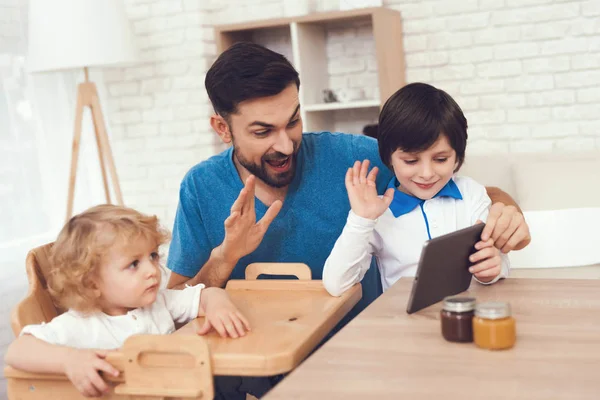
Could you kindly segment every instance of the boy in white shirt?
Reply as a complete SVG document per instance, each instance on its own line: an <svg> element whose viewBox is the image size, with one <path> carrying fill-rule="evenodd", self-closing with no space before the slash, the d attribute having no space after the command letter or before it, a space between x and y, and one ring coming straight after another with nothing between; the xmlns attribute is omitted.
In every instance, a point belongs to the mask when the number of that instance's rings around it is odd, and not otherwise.
<svg viewBox="0 0 600 400"><path fill-rule="evenodd" d="M205 324L197 334L206 334L213 328L222 336L238 337L244 336L250 324L231 302L226 292L220 288L206 288L201 284L181 290L160 290L161 270L158 248L168 240L169 233L161 228L155 216L147 216L129 208L111 205L100 205L92 208L70 219L60 233L52 249L51 260L52 268L48 281L48 288L56 304L67 311L45 324L25 326L20 335L10 346L6 355L6 363L18 369L41 373L64 373L82 394L94 397L105 393L110 389L100 376L99 371L117 376L118 371L104 359L108 349L119 349L127 338L135 334L168 334L175 330L174 322L185 323L199 316L206 316Z"/></svg>
<svg viewBox="0 0 600 400"><path fill-rule="evenodd" d="M375 184L377 167L368 172L369 161L357 161L347 172L345 182L351 207L347 222L324 266L323 283L330 294L338 296L362 279L369 267L372 256L376 256L384 292L401 277L415 275L422 247L425 241L475 224L486 221L491 203L484 187L470 178L454 176L464 161L467 138L467 121L457 103L444 91L423 83L412 83L399 90L386 102L379 117L378 142L381 159L395 174L383 196L378 196ZM508 275L509 269L508 257L497 249L491 239L475 244L476 252L469 257L473 265L469 268L477 281L484 284L491 284Z"/></svg>

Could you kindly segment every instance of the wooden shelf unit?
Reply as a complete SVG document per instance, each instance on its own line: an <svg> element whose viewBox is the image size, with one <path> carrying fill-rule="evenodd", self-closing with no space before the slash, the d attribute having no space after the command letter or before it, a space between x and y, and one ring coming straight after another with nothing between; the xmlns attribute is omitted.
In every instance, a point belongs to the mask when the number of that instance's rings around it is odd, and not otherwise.
<svg viewBox="0 0 600 400"><path fill-rule="evenodd" d="M367 109L371 120L376 120L380 108L395 91L405 85L405 67L403 45L401 16L398 11L382 7L317 13L303 16L216 26L215 31L217 50L219 54L235 43L242 41L256 42L285 55L299 72L301 84L300 89L301 110L305 131L335 130L336 116L343 110ZM369 27L375 48L373 54L376 64L376 87L361 88L372 95L359 100L344 102L323 103L323 89L330 89L330 75L328 71L328 62L336 56L328 56L328 43L330 30L337 28L354 26ZM360 133L363 127L356 126L353 133ZM343 45L352 47L352 40L347 40Z"/></svg>

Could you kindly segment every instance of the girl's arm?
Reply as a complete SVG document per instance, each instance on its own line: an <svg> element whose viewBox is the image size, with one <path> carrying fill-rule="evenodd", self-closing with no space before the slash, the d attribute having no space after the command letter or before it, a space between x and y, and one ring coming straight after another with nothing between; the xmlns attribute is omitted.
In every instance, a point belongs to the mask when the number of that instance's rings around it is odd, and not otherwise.
<svg viewBox="0 0 600 400"><path fill-rule="evenodd" d="M47 343L30 335L22 335L12 342L7 351L5 358L5 363L15 368L25 371L37 373L57 373L55 374L65 373L65 362L68 360L71 348Z"/></svg>
<svg viewBox="0 0 600 400"><path fill-rule="evenodd" d="M9 347L5 356L5 363L13 367L27 372L55 374L65 374L75 387L85 396L92 397L99 396L109 391L109 387L99 375L99 370L114 376L119 376L119 371L104 359L107 352L103 350L78 349L47 343L28 334L18 337Z"/></svg>

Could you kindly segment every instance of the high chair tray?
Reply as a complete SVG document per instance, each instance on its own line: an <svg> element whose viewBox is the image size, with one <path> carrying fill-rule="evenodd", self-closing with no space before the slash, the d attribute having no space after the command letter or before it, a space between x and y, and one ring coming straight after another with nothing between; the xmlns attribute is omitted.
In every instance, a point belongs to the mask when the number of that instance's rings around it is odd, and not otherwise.
<svg viewBox="0 0 600 400"><path fill-rule="evenodd" d="M291 371L313 350L362 297L361 284L356 285L339 297L330 296L324 288L321 280L230 280L225 288L235 304L250 322L252 330L244 337L233 340L220 337L215 331L206 336L209 345L214 375L261 376L269 376ZM180 329L176 334L195 334L195 330L204 324L204 318L198 318Z"/></svg>

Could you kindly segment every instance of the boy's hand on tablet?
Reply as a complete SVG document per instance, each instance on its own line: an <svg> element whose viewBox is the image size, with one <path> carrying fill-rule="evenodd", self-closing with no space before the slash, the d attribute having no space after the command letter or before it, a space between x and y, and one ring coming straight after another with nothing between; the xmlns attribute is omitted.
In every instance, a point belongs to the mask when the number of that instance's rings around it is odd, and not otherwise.
<svg viewBox="0 0 600 400"><path fill-rule="evenodd" d="M394 189L388 189L382 198L378 196L376 185L376 177L379 169L375 167L367 174L369 166L369 159L362 162L356 161L353 167L348 169L345 180L345 182L352 211L359 216L365 218L373 220L382 215L389 206L393 198Z"/></svg>
<svg viewBox="0 0 600 400"><path fill-rule="evenodd" d="M477 251L469 257L469 261L473 263L469 270L479 281L486 283L491 281L501 273L501 266L502 260L500 254L500 250L495 247L493 239L491 238L485 241L480 241L474 245Z"/></svg>
<svg viewBox="0 0 600 400"><path fill-rule="evenodd" d="M250 325L248 321L244 316L231 301L226 291L220 288L210 287L202 290L201 295L200 306L205 315L205 323L197 333L202 336L207 333L213 328L218 332L221 337L228 337L237 338L245 335L250 329Z"/></svg>

